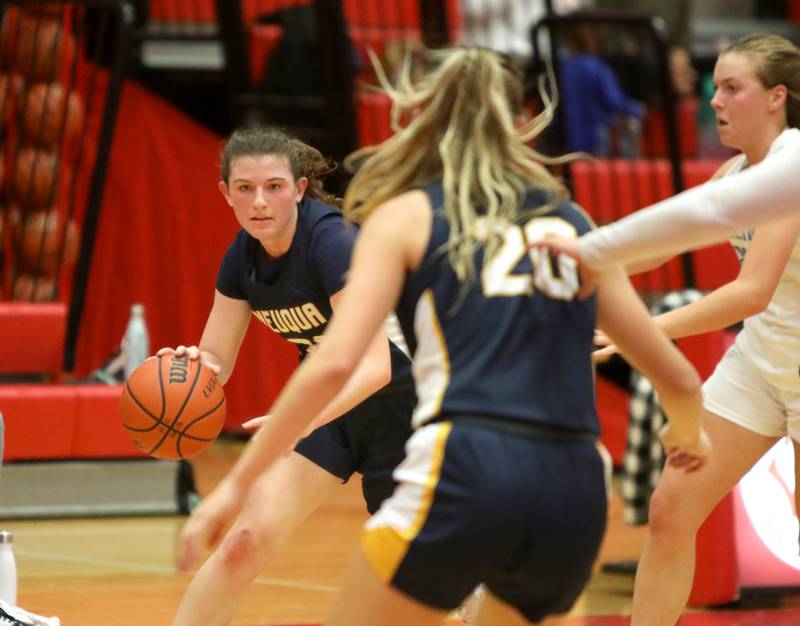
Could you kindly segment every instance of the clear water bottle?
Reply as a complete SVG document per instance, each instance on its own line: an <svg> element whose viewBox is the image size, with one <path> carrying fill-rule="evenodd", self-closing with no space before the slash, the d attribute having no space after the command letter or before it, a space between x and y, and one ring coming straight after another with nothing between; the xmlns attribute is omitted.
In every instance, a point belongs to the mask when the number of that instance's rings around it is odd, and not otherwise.
<svg viewBox="0 0 800 626"><path fill-rule="evenodd" d="M13 534L8 531L0 531L0 599L13 606L16 606L17 592L17 573L15 560L12 548L13 544Z"/></svg>
<svg viewBox="0 0 800 626"><path fill-rule="evenodd" d="M124 359L124 376L126 380L135 369L148 357L150 352L149 341L149 336L144 316L144 306L141 304L133 304L131 308L131 313L122 343L122 347Z"/></svg>

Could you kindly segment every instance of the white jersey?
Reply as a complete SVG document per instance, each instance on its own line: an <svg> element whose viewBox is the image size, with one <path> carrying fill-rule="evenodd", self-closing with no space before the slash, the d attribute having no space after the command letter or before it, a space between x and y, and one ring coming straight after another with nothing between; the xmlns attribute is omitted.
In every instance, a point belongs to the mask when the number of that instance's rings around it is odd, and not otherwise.
<svg viewBox="0 0 800 626"><path fill-rule="evenodd" d="M737 337L736 342L741 351L756 365L766 380L781 389L798 391L800 385L800 237L792 249L791 255L771 301L764 311L745 320L743 329ZM774 140L766 157L767 161L788 144L800 141L800 129L786 129ZM753 230L738 234L730 240L741 262L752 240ZM748 166L746 159L743 154L728 170L725 176L736 175Z"/></svg>
<svg viewBox="0 0 800 626"><path fill-rule="evenodd" d="M712 181L679 194L633 214L619 221L597 229L581 237L579 243L580 256L590 268L601 271L614 265L675 254L721 241L744 228L782 218L800 215L800 135L793 131L782 137L783 146L775 154L732 178Z"/></svg>

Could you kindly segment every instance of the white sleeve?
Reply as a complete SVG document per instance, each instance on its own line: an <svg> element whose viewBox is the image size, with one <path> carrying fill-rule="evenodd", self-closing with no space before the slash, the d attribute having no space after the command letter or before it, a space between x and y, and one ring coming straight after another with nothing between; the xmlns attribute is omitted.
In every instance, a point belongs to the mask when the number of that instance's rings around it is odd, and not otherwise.
<svg viewBox="0 0 800 626"><path fill-rule="evenodd" d="M738 174L707 183L641 210L619 221L586 234L579 240L579 249L582 257L588 266L597 270L603 270L615 264L669 255L718 242L742 230L762 223L800 213L800 144L794 143Z"/></svg>

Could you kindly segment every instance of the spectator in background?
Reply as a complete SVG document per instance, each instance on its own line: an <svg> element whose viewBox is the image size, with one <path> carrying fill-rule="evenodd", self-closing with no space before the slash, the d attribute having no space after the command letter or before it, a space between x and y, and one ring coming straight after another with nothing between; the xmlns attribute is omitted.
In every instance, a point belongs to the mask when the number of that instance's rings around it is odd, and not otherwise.
<svg viewBox="0 0 800 626"><path fill-rule="evenodd" d="M691 8L689 0L672 0L668 3L661 0L593 0L594 6L599 9L634 12L640 14L657 16L664 20L666 27L667 40L670 47L669 62L674 92L679 98L688 97L694 95L696 90L697 74L692 64L689 52L689 25L691 14ZM633 76L633 80L642 80L640 75L639 78Z"/></svg>
<svg viewBox="0 0 800 626"><path fill-rule="evenodd" d="M560 87L562 95L567 143L569 151L580 151L603 157L612 155L613 128L620 117L623 121L618 138L618 155L627 158L638 158L638 139L645 110L642 104L630 98L623 92L613 71L598 55L598 41L595 33L589 26L580 25L567 34L569 51L566 57L560 61Z"/></svg>
<svg viewBox="0 0 800 626"><path fill-rule="evenodd" d="M532 26L545 16L547 12L545 0L462 0L460 6L463 23L462 35L460 43L470 46L479 46L508 54L526 62L530 59L532 52L530 33ZM565 13L583 7L588 0L551 0L555 13Z"/></svg>

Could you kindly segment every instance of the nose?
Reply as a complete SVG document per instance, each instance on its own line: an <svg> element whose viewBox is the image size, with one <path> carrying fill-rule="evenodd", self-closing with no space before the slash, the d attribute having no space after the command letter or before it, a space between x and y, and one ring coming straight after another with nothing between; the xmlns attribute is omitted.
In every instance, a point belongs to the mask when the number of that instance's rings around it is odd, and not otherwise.
<svg viewBox="0 0 800 626"><path fill-rule="evenodd" d="M719 90L717 89L714 94L710 101L710 106L716 111L718 111L723 107L719 95Z"/></svg>
<svg viewBox="0 0 800 626"><path fill-rule="evenodd" d="M254 198L253 205L260 208L262 207L266 207L267 203L263 190L259 187L258 187Z"/></svg>

